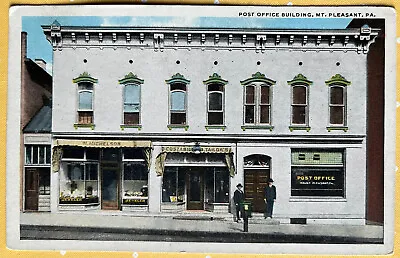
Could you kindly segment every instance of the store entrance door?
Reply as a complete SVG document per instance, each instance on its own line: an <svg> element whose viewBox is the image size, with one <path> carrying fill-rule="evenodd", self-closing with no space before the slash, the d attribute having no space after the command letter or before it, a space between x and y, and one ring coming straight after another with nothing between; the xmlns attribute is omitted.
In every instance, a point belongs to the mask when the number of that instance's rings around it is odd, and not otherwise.
<svg viewBox="0 0 400 258"><path fill-rule="evenodd" d="M253 212L265 212L264 192L265 188L268 184L268 180L270 177L270 172L269 168L267 169L245 169L244 173L246 178L244 179L245 185L244 191L245 195L245 199L252 202L253 206Z"/></svg>
<svg viewBox="0 0 400 258"><path fill-rule="evenodd" d="M101 184L102 192L102 209L109 210L118 210L119 208L119 170L118 168L110 167L103 167L102 170Z"/></svg>
<svg viewBox="0 0 400 258"><path fill-rule="evenodd" d="M200 169L196 168L195 169L191 169L187 172L186 176L187 194L187 210L204 210L204 171Z"/></svg>
<svg viewBox="0 0 400 258"><path fill-rule="evenodd" d="M37 211L38 210L39 190L39 172L38 168L26 168L25 173L25 210Z"/></svg>

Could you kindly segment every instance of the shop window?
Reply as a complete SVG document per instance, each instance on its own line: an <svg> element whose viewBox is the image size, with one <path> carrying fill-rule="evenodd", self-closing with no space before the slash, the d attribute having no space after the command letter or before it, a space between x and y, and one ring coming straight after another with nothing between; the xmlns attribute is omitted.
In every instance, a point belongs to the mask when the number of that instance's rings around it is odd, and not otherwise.
<svg viewBox="0 0 400 258"><path fill-rule="evenodd" d="M148 170L146 164L143 162L124 162L123 179L123 204L128 205L148 205Z"/></svg>
<svg viewBox="0 0 400 258"><path fill-rule="evenodd" d="M186 85L182 84L174 84L170 85L170 124L175 125L185 125L186 123Z"/></svg>
<svg viewBox="0 0 400 258"><path fill-rule="evenodd" d="M292 166L291 171L292 175L291 184L291 197L345 197L345 173L344 150L302 150L292 149Z"/></svg>
<svg viewBox="0 0 400 258"><path fill-rule="evenodd" d="M212 168L207 168L205 175L205 201L209 203L229 203L229 171L225 168L214 167Z"/></svg>
<svg viewBox="0 0 400 258"><path fill-rule="evenodd" d="M136 125L140 124L140 85L130 84L124 86L124 124L129 125Z"/></svg>
<svg viewBox="0 0 400 258"><path fill-rule="evenodd" d="M99 182L98 163L82 162L63 162L61 171L60 176L60 204L83 204L98 203Z"/></svg>
<svg viewBox="0 0 400 258"><path fill-rule="evenodd" d="M26 145L25 148L25 164L28 165L49 165L51 162L51 149L50 145Z"/></svg>
<svg viewBox="0 0 400 258"><path fill-rule="evenodd" d="M41 171L39 173L39 194L42 195L50 195L50 172L48 168L47 170Z"/></svg>
<svg viewBox="0 0 400 258"><path fill-rule="evenodd" d="M180 202L184 202L185 188L185 172L181 170L180 172L178 167L166 167L165 170L163 177L162 196L162 202L170 202L175 203Z"/></svg>

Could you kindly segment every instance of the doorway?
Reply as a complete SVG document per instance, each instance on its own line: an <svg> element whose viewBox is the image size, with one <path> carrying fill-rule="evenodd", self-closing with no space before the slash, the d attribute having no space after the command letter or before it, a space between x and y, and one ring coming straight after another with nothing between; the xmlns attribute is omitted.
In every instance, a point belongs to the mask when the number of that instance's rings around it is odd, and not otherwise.
<svg viewBox="0 0 400 258"><path fill-rule="evenodd" d="M204 210L204 171L200 169L197 168L193 169L193 168L188 171L186 175L187 195L187 210Z"/></svg>
<svg viewBox="0 0 400 258"><path fill-rule="evenodd" d="M110 167L103 167L102 170L101 186L102 194L102 202L101 200L102 209L109 210L118 210L119 208L119 170L118 168Z"/></svg>
<svg viewBox="0 0 400 258"><path fill-rule="evenodd" d="M44 167L26 167L25 170L25 210L30 211L39 211L40 202L42 209L44 206L49 207L49 203L45 203L46 205L43 204L43 198L49 199L50 193L50 168ZM42 198L42 203L38 199Z"/></svg>

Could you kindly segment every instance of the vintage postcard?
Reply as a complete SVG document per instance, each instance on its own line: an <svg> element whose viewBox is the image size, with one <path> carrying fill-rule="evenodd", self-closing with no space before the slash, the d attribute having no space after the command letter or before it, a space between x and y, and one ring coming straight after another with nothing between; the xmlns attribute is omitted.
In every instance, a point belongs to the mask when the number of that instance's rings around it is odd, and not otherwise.
<svg viewBox="0 0 400 258"><path fill-rule="evenodd" d="M110 6L18 6L10 8L9 71L8 101L7 155L7 247L14 249L37 250L81 250L155 252L186 252L276 254L387 254L393 251L394 226L395 136L395 10L388 7L188 6L161 5Z"/></svg>

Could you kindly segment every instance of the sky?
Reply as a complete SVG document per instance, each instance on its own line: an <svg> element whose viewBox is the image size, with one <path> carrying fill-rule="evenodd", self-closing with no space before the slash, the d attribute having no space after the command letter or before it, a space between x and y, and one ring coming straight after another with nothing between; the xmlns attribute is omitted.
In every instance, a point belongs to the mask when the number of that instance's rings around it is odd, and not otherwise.
<svg viewBox="0 0 400 258"><path fill-rule="evenodd" d="M51 75L52 65L52 49L50 44L46 39L42 30L41 25L51 25L55 19L63 26L127 26L150 27L197 27L220 28L248 28L271 29L344 29L351 21L350 17L341 19L335 18L270 18L251 18L247 17L243 18L239 17L203 17L155 16L62 16L24 16L22 19L22 30L28 33L28 48L27 57L33 59L44 59L47 63L47 70Z"/></svg>

